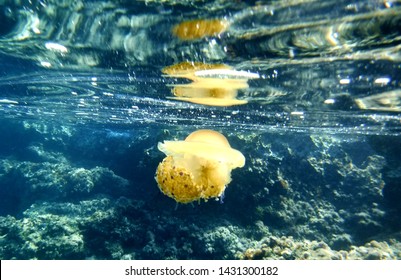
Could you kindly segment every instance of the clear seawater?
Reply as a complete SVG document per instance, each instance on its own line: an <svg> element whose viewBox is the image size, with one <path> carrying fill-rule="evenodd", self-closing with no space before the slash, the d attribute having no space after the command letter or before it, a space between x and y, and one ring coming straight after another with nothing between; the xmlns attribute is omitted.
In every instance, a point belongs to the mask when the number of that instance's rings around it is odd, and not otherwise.
<svg viewBox="0 0 401 280"><path fill-rule="evenodd" d="M0 5L0 191L0 259L7 259L365 259L401 259L401 65L401 2L396 0L339 0L233 1L217 0L55 1L1 0ZM232 180L221 198L187 204L177 203L160 191L154 177L158 165L166 156L156 148L158 143L167 140L181 140L197 129L213 129L226 136L232 147L242 152L246 159L245 167L232 170ZM183 62L227 65L245 86L234 90L241 105L213 106L174 99L174 88L192 83L189 78L166 75L163 68ZM198 20L199 29L212 30L210 20L217 20L225 23L223 30L195 38L180 38L174 31L182 23ZM223 75L219 75L223 90L233 84Z"/></svg>

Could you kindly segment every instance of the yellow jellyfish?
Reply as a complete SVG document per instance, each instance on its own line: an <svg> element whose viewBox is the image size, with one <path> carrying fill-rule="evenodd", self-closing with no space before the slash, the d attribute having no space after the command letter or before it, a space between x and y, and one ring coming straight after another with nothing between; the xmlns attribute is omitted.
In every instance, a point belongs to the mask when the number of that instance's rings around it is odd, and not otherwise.
<svg viewBox="0 0 401 280"><path fill-rule="evenodd" d="M229 106L246 104L247 100L237 100L238 89L245 89L249 87L247 81L250 79L258 78L259 74L242 71L233 70L230 66L223 64L207 64L196 62L185 62L166 67L161 71L169 77L186 78L193 81L187 84L176 84L172 90L174 97L168 97L171 99L213 106Z"/></svg>
<svg viewBox="0 0 401 280"><path fill-rule="evenodd" d="M224 32L229 26L229 21L222 19L197 19L193 20L185 21L178 24L173 27L172 32L176 37L182 40L193 40L200 39L205 37L216 36Z"/></svg>
<svg viewBox="0 0 401 280"><path fill-rule="evenodd" d="M196 80L198 78L194 75L196 71L204 70L219 69L231 69L231 67L227 65L223 64L209 64L198 62L191 62L185 61L187 62L183 62L168 66L164 67L161 71L168 76L173 77L178 77L187 78L192 80Z"/></svg>
<svg viewBox="0 0 401 280"><path fill-rule="evenodd" d="M168 156L158 165L155 178L161 191L166 195L181 203L187 203L203 199L206 201L211 198L219 198L223 193L226 187L231 181L231 170L245 166L245 158L241 152L232 148L225 136L218 132L211 130L199 130L192 133L183 141L166 141L158 144L158 149Z"/></svg>

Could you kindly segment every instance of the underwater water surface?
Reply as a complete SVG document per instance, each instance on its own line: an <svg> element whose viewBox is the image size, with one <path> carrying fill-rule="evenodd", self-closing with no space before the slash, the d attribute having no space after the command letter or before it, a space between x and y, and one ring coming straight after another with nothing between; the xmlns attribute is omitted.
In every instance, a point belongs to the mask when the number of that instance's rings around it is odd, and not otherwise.
<svg viewBox="0 0 401 280"><path fill-rule="evenodd" d="M2 0L0 4L0 198L0 259L401 259L401 18L401 2L381 0L353 1L342 0L232 1L217 0L75 1L23 1ZM198 146L199 138L184 141L193 131L215 130L220 134L206 135ZM186 191L190 184L201 191Z"/></svg>

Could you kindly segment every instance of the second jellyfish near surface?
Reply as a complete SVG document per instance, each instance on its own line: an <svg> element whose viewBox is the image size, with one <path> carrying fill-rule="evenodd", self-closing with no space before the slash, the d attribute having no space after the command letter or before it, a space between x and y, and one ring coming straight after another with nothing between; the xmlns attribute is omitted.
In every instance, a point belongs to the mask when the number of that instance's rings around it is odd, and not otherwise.
<svg viewBox="0 0 401 280"><path fill-rule="evenodd" d="M199 130L192 133L183 141L166 141L158 144L158 149L168 156L160 163L157 169L155 178L161 191L166 195L181 203L187 203L203 199L207 201L209 198L220 198L226 187L231 182L231 170L237 168L245 166L245 158L241 152L232 148L224 135L218 132L211 130Z"/></svg>
<svg viewBox="0 0 401 280"><path fill-rule="evenodd" d="M210 106L230 106L247 104L247 100L237 98L238 91L249 88L248 80L259 78L258 74L245 71L238 71L227 65L221 64L208 64L197 62L184 62L162 68L162 71L167 77L184 78L191 80L190 83L167 85L173 87L172 92L175 96L166 98Z"/></svg>

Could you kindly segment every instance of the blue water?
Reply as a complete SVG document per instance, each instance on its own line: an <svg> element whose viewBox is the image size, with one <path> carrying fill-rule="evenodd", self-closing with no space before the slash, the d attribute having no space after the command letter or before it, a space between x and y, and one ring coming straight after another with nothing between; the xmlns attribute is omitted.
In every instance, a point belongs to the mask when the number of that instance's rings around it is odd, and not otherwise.
<svg viewBox="0 0 401 280"><path fill-rule="evenodd" d="M10 1L0 2L0 119L0 259L345 259L401 259L400 221L401 177L401 137L400 41L401 9L397 1L249 1L245 2L217 1L81 1ZM232 170L231 179L222 197L182 204L163 194L154 178L157 167L165 156L157 147L158 142L183 139L197 129L213 129L225 135L231 146L246 157L245 167ZM193 83L193 78L166 75L165 68L183 62L227 65L238 76L232 80L218 75L214 92L228 92L244 104L231 106L213 106L178 100L178 92L189 87L197 94L206 87ZM174 34L174 28L185 21L219 19L227 25L225 30L194 39L183 39ZM244 87L232 88L236 82ZM248 73L258 78L245 78Z"/></svg>

